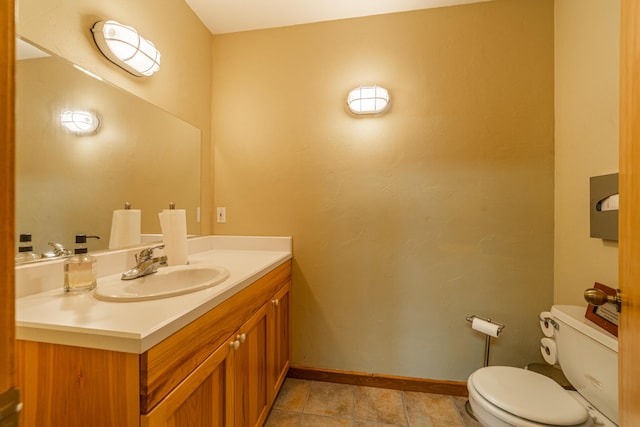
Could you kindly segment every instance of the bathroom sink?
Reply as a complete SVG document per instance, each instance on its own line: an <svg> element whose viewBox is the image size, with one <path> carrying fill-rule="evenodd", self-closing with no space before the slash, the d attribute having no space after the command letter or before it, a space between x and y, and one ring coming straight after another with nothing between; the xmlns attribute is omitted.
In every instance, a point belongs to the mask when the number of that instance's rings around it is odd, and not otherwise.
<svg viewBox="0 0 640 427"><path fill-rule="evenodd" d="M99 279L93 295L98 299L106 301L125 302L151 300L175 296L197 291L218 285L229 277L229 272L225 267L205 265L180 265L182 266L162 267L155 273L132 280L121 280L119 276L110 278Z"/></svg>

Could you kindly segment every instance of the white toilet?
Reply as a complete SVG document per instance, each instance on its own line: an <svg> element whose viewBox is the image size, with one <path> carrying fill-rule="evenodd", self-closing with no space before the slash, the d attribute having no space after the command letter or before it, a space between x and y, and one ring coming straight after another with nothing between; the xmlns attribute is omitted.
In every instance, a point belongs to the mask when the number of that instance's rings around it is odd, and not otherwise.
<svg viewBox="0 0 640 427"><path fill-rule="evenodd" d="M555 325L555 336L562 371L576 391L568 391L546 376L525 369L503 366L488 366L475 371L468 380L469 401L475 417L485 427L601 426L614 427L618 422L618 345L617 338L585 318L585 307L559 305L552 307L551 312Z"/></svg>

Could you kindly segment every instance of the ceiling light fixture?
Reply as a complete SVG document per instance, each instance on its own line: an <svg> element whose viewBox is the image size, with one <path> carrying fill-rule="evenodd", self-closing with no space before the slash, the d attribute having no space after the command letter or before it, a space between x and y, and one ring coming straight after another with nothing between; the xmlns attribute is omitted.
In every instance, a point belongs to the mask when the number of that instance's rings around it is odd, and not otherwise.
<svg viewBox="0 0 640 427"><path fill-rule="evenodd" d="M101 52L111 61L132 74L136 76L149 76L160 70L160 53L155 47L153 43L141 37L138 33L135 28L123 25L115 21L110 20L97 22L92 28L92 32L96 43Z"/></svg>
<svg viewBox="0 0 640 427"><path fill-rule="evenodd" d="M69 110L62 113L60 117L60 122L65 129L78 135L86 135L96 133L100 123L98 116L94 113L90 112L77 110L73 111Z"/></svg>
<svg viewBox="0 0 640 427"><path fill-rule="evenodd" d="M348 95L347 104L351 112L358 115L365 114L378 114L384 112L389 107L390 99L387 89L379 86L362 86L352 90Z"/></svg>

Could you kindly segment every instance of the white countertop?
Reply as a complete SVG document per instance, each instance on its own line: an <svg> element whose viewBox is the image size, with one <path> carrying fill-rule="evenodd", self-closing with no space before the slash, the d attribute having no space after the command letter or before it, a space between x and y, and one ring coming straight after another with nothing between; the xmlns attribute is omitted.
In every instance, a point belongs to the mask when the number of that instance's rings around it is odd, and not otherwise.
<svg viewBox="0 0 640 427"><path fill-rule="evenodd" d="M229 272L230 277L217 286L188 294L149 301L129 302L108 302L95 299L93 292L75 293L64 293L61 284L54 288L16 298L16 335L18 339L69 345L141 354L208 311L291 258L291 239L287 237L268 238L207 236L190 245L189 263L224 266ZM123 272L114 272L114 265L101 269L107 274L101 275L100 264L118 264L107 258L118 253L98 255L99 274L98 287L102 278ZM17 273L17 286L29 286L19 280L39 281L34 271ZM128 258L134 251L130 250L120 257Z"/></svg>

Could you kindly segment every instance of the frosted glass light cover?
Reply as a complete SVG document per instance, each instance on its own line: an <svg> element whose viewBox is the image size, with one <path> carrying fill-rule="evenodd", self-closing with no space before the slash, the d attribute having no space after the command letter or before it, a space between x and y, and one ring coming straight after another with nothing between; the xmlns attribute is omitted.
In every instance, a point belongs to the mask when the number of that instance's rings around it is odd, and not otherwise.
<svg viewBox="0 0 640 427"><path fill-rule="evenodd" d="M389 107L390 99L387 89L379 86L362 86L352 90L348 96L347 103L350 110L355 114L376 114L384 112Z"/></svg>
<svg viewBox="0 0 640 427"><path fill-rule="evenodd" d="M100 21L95 24L92 30L96 44L102 53L112 62L134 75L139 76L149 76L160 70L160 53L151 42L141 37L133 27L123 25L115 21Z"/></svg>
<svg viewBox="0 0 640 427"><path fill-rule="evenodd" d="M63 127L72 132L81 135L96 133L100 123L98 116L93 113L85 111L73 111L69 110L62 113L60 119L60 121Z"/></svg>

